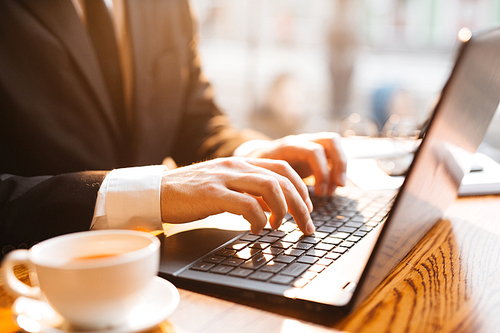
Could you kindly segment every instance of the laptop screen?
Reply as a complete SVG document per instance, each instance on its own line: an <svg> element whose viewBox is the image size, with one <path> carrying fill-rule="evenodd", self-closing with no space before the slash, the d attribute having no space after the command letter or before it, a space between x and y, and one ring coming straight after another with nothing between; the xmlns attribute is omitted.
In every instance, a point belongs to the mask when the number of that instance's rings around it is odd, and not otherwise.
<svg viewBox="0 0 500 333"><path fill-rule="evenodd" d="M434 225L442 216L447 207L456 199L458 189L463 176L470 170L473 155L481 142L500 101L500 30L496 29L472 35L467 29L459 37L460 44L457 61L450 77L443 90L427 130L407 176L367 266L354 297L354 305L364 299L408 253L414 246Z"/></svg>

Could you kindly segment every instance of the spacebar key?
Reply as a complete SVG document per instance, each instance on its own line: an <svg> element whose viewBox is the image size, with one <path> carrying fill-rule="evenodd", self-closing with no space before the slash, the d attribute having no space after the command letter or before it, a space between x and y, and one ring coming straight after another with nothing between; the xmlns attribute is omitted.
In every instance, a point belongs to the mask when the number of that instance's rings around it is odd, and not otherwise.
<svg viewBox="0 0 500 333"><path fill-rule="evenodd" d="M297 277L310 267L310 265L301 263L293 263L280 272L281 274L286 275Z"/></svg>

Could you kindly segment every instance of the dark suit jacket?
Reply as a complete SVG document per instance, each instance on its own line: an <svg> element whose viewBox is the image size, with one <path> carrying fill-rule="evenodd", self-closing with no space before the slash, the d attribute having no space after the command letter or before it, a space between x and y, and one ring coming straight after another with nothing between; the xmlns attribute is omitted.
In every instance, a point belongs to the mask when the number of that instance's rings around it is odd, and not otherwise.
<svg viewBox="0 0 500 333"><path fill-rule="evenodd" d="M1 0L0 5L0 159L0 246L29 245L55 235L89 228L98 189L106 172L95 171L137 165L160 164L165 157L171 156L180 166L209 158L230 155L238 145L249 139L259 137L255 133L236 131L213 102L211 87L201 73L196 34L188 2L181 0L126 0L128 24L132 48L134 84L132 102L132 123L127 125L122 110L114 110L91 41L70 0ZM37 177L46 175L59 175L54 177Z"/></svg>

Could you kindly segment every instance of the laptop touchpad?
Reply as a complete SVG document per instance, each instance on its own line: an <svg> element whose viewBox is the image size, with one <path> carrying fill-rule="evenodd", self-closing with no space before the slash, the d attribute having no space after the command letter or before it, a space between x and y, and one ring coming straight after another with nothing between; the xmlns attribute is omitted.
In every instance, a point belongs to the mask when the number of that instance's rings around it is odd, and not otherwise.
<svg viewBox="0 0 500 333"><path fill-rule="evenodd" d="M212 228L204 228L202 229L196 229L172 235L167 237L163 234L159 236L161 243L161 253L160 272L174 275L187 265L201 258L218 247L242 234L242 230L227 230Z"/></svg>

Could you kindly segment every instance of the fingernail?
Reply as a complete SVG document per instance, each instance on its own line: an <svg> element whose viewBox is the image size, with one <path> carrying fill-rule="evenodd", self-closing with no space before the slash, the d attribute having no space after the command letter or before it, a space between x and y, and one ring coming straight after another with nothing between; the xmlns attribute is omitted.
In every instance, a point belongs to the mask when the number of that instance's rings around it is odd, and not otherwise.
<svg viewBox="0 0 500 333"><path fill-rule="evenodd" d="M281 219L279 220L275 223L274 229L278 229L282 224L282 221L284 220Z"/></svg>
<svg viewBox="0 0 500 333"><path fill-rule="evenodd" d="M262 229L259 229L251 227L251 230L254 235L259 235L262 231Z"/></svg>
<svg viewBox="0 0 500 333"><path fill-rule="evenodd" d="M315 227L311 219L307 222L306 227L306 232L310 235L314 233L315 231Z"/></svg>

